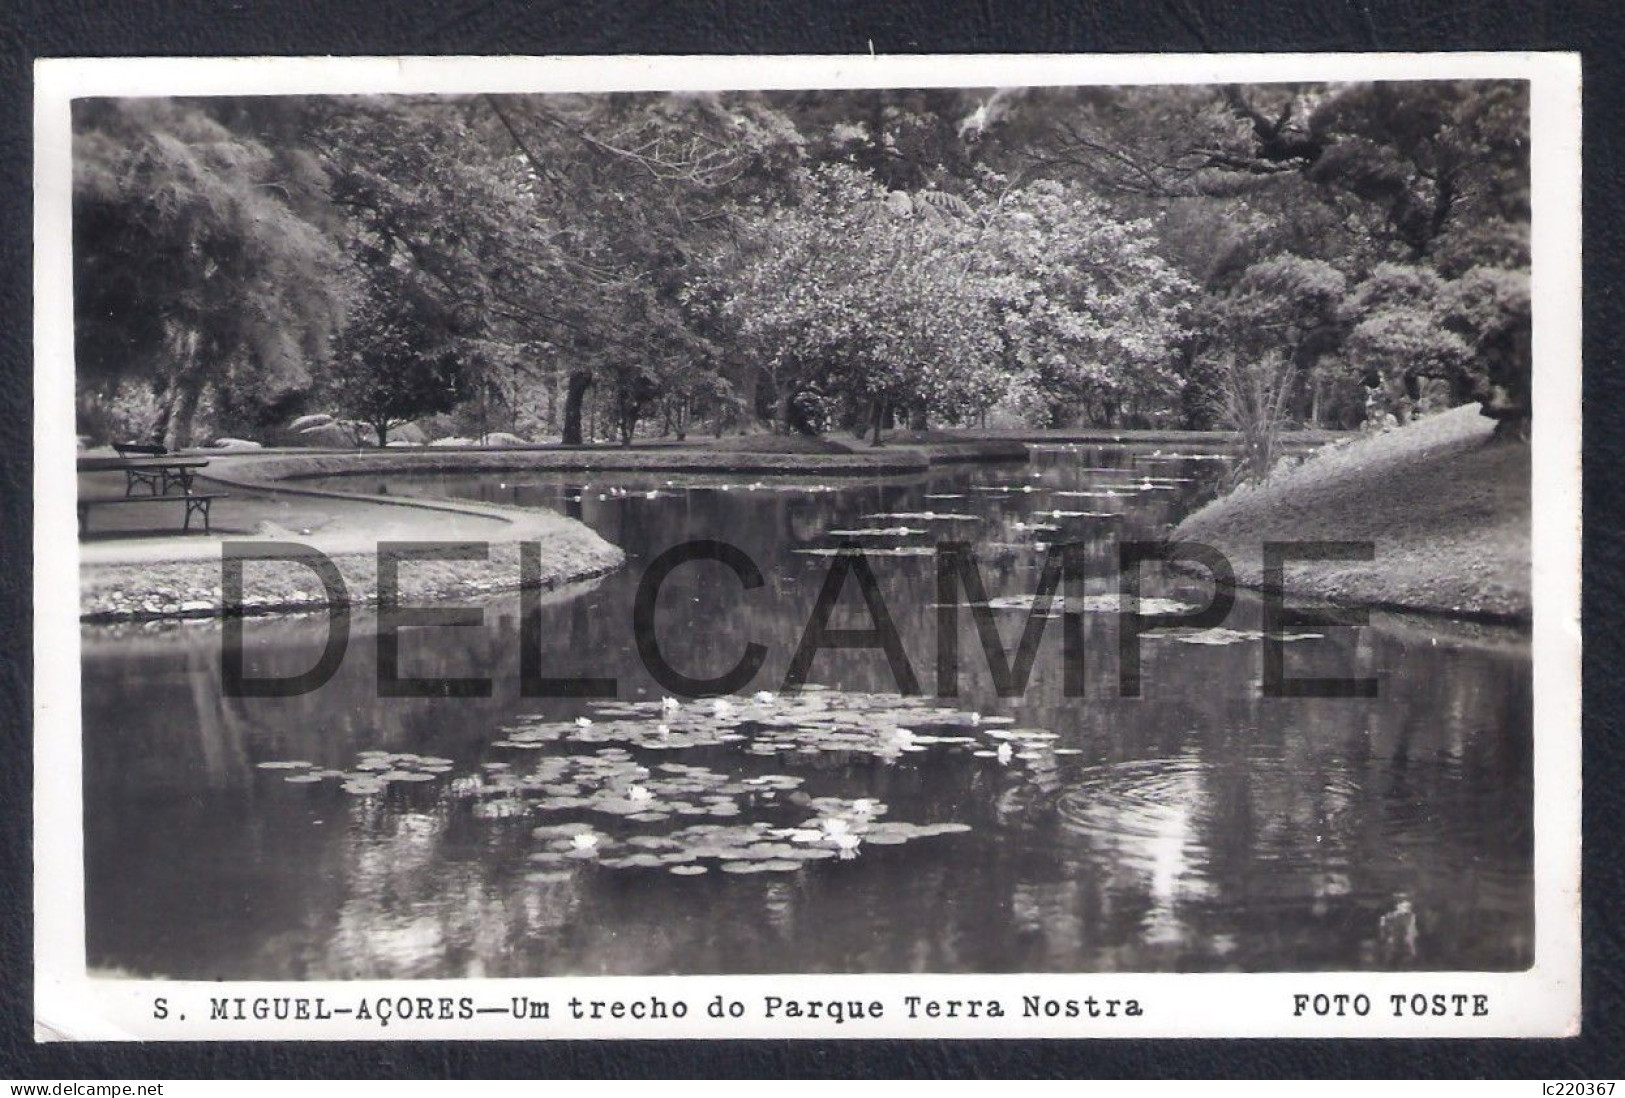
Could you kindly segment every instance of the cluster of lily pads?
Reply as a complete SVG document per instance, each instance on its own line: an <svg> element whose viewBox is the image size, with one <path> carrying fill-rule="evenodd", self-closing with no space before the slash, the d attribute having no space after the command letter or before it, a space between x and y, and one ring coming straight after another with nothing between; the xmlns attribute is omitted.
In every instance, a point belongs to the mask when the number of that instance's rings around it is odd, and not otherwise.
<svg viewBox="0 0 1625 1098"><path fill-rule="evenodd" d="M1109 592L1069 597L1056 593L1049 602L1048 614L1056 616L1066 612L1081 613L1117 614L1128 604L1118 594ZM1192 605L1176 599L1152 596L1139 596L1138 601L1138 613L1145 615L1160 615L1181 613L1196 609ZM986 605L993 609L1030 612L1039 607L1040 601L1035 593L990 597Z"/></svg>
<svg viewBox="0 0 1625 1098"><path fill-rule="evenodd" d="M494 746L535 750L551 744L618 744L637 749L661 751L742 744L745 753L764 756L845 752L891 759L938 744L977 745L976 732L1014 723L1012 718L980 714L932 704L917 697L838 691L810 686L795 694L759 693L749 698L715 698L682 703L675 700L600 702L592 707L593 716L568 720L524 719L504 729L505 737ZM550 765L580 765L562 763L555 757Z"/></svg>
<svg viewBox="0 0 1625 1098"><path fill-rule="evenodd" d="M356 762L347 770L320 768L305 760L285 760L267 761L257 764L260 769L290 771L283 780L296 784L314 784L328 780L338 781L346 792L359 795L381 793L389 783L432 781L450 771L455 763L450 759L406 753L367 750L358 753Z"/></svg>
<svg viewBox="0 0 1625 1098"><path fill-rule="evenodd" d="M770 801L780 793L798 788L802 779L784 775L767 775L737 779L697 766L665 762L653 768L638 763L625 748L603 748L592 754L549 754L541 757L529 773L520 773L506 763L486 763L486 773L456 780L451 790L454 795L480 798L479 804L510 801L543 813L578 811L644 823L659 823L674 816L731 817L740 815L742 803ZM494 815L519 814L503 811Z"/></svg>
<svg viewBox="0 0 1625 1098"><path fill-rule="evenodd" d="M700 876L714 868L729 874L793 872L813 861L828 859L850 860L858 855L863 844L896 845L918 838L970 831L969 825L957 823L914 824L882 820L888 807L873 799L802 798L805 816L796 823L780 824L762 820L736 824L698 823L662 834L641 833L617 838L582 822L537 827L532 834L545 843L545 848L530 855L534 880L549 881L569 876L571 862L590 861L609 869L663 869L676 876Z"/></svg>
<svg viewBox="0 0 1625 1098"><path fill-rule="evenodd" d="M797 554L812 556L856 556L861 554L866 557L921 557L934 555L936 551L934 547L926 545L894 546L868 547L846 546L801 548L791 551Z"/></svg>
<svg viewBox="0 0 1625 1098"><path fill-rule="evenodd" d="M1014 719L936 705L924 699L809 687L795 694L759 693L749 698L598 702L583 716L568 720L523 719L506 728L497 748L521 751L515 761L493 760L449 779L448 794L471 803L471 814L482 819L544 820L532 833L542 846L531 854L530 880L560 881L585 861L613 870L660 869L675 875L789 873L818 860L855 858L865 846L887 846L971 830L960 822L910 822L888 819L888 805L869 797L814 796L804 789L806 778L779 772L750 773L748 762L721 770L685 762L657 761L643 752L666 749L721 748L745 756L817 756L836 752L891 761L941 745L954 745L1004 765L1080 751L1055 745L1055 732L1014 726ZM264 762L262 769L287 772L287 781L312 784L333 778L352 794L380 793L392 783L430 781L454 769L450 759L368 749L349 770L327 770L299 760Z"/></svg>
<svg viewBox="0 0 1625 1098"><path fill-rule="evenodd" d="M1261 630L1244 629L1240 630L1224 627L1206 628L1171 628L1147 632L1146 637L1166 639L1194 645L1215 646L1253 642L1263 639L1264 634ZM1274 634L1274 639L1282 641L1298 641L1324 638L1324 634L1308 632L1281 632Z"/></svg>
<svg viewBox="0 0 1625 1098"><path fill-rule="evenodd" d="M814 860L854 858L865 845L883 846L971 830L958 822L915 823L885 819L888 807L873 798L813 797L803 789L805 778L777 772L747 776L679 762L641 762L633 751L724 747L755 756L857 754L887 761L949 743L1004 764L1040 758L1043 752L1078 753L1048 743L1058 737L1046 730L1013 728L1014 720L933 705L923 699L810 687L792 696L761 692L751 698L600 702L575 720L524 720L509 727L497 747L548 749L528 773L495 763L478 779L457 779L452 792L486 801L518 798L536 812L576 814L587 818L540 826L533 832L546 846L532 856L534 881L561 880L576 862L589 861L610 869L663 869L677 876L698 876L715 869L728 874L791 872ZM682 825L662 833L646 829L663 822ZM628 836L624 829L635 824L646 828Z"/></svg>

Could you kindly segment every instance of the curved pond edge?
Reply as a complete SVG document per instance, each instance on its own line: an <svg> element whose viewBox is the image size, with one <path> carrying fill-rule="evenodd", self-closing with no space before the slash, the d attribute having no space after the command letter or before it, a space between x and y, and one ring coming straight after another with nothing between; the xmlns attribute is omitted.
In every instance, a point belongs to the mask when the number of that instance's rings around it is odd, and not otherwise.
<svg viewBox="0 0 1625 1098"><path fill-rule="evenodd" d="M553 590L599 578L623 567L626 554L583 523L551 511L502 507L486 503L380 496L287 484L289 471L270 461L228 461L199 480L258 494L302 496L423 511L422 540L444 540L433 516L447 514L492 520L494 530L480 539L487 547L485 559L415 559L397 572L399 605L475 600L521 589ZM336 598L308 566L294 561L255 561L240 604L227 608L222 589L222 565L220 556L84 564L80 571L80 622L98 624L294 614L378 606L376 551L323 550L342 582L342 597ZM522 577L520 545L539 544L540 567L535 577Z"/></svg>
<svg viewBox="0 0 1625 1098"><path fill-rule="evenodd" d="M990 441L897 445L820 453L782 453L692 449L679 446L625 449L545 447L459 448L409 447L348 451L296 451L208 452L231 469L252 470L251 479L258 484L344 476L438 473L458 474L512 472L588 473L642 472L796 476L801 475L861 477L922 472L937 464L1025 462L1030 458L1027 444L1017 440Z"/></svg>

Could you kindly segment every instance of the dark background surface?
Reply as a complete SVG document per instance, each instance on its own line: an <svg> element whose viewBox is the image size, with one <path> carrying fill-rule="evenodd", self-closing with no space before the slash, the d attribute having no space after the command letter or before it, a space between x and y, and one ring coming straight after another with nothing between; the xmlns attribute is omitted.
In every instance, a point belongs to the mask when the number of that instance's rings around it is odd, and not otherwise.
<svg viewBox="0 0 1625 1098"><path fill-rule="evenodd" d="M1618 477L1625 450L1618 413L1625 380L1620 367L1621 193L1625 24L1607 1L1455 0L1445 3L1339 0L1276 2L1101 0L1089 4L848 0L558 3L517 0L401 0L372 4L174 0L3 2L0 17L0 397L0 768L0 1077L68 1080L100 1077L733 1076L1506 1076L1561 1080L1622 1075L1621 814L1621 644L1613 606L1621 591ZM865 53L1437 50L1578 50L1583 54L1585 91L1585 432L1584 1035L1569 1041L1172 1042L1168 1041L987 1042L461 1043L358 1044L36 1045L32 1042L31 667L31 63L39 57L430 54Z"/></svg>

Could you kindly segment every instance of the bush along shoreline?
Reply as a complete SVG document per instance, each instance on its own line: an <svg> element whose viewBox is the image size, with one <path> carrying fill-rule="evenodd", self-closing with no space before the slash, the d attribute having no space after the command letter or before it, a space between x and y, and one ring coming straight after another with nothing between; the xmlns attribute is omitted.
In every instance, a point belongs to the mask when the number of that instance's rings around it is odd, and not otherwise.
<svg viewBox="0 0 1625 1098"><path fill-rule="evenodd" d="M1173 540L1210 544L1229 557L1239 586L1263 587L1262 546L1265 541L1334 541L1370 543L1371 560L1340 559L1286 564L1281 581L1288 598L1528 625L1532 612L1530 451L1526 442L1497 435L1495 421L1471 404L1406 425L1323 447L1297 463L1283 463L1262 483L1243 485L1187 517L1172 533Z"/></svg>

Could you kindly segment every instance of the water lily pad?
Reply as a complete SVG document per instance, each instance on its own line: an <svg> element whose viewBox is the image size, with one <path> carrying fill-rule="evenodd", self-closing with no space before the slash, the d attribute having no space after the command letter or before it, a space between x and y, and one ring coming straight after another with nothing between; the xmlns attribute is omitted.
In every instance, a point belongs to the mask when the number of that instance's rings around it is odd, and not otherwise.
<svg viewBox="0 0 1625 1098"><path fill-rule="evenodd" d="M472 814L476 817L490 819L517 818L528 814L528 806L522 801L511 798L492 798L477 802L472 810Z"/></svg>
<svg viewBox="0 0 1625 1098"><path fill-rule="evenodd" d="M274 770L286 770L307 769L314 765L308 761L294 760L284 760L282 761L267 761L256 764L259 769Z"/></svg>
<svg viewBox="0 0 1625 1098"><path fill-rule="evenodd" d="M537 838L556 838L562 836L566 837L593 831L591 826L582 822L572 822L555 825L545 825L534 828L531 834Z"/></svg>
<svg viewBox="0 0 1625 1098"><path fill-rule="evenodd" d="M1220 646L1262 640L1263 632L1256 630L1239 630L1221 627L1204 629L1172 628L1148 631L1145 635L1153 639L1168 639L1188 644L1210 646ZM1284 641L1297 641L1313 639L1322 639L1323 635L1316 633L1283 633L1278 635L1278 639Z"/></svg>
<svg viewBox="0 0 1625 1098"><path fill-rule="evenodd" d="M860 836L863 842L879 845L900 845L909 841L909 835L892 831L873 831Z"/></svg>
<svg viewBox="0 0 1625 1098"><path fill-rule="evenodd" d="M575 875L571 869L557 869L555 870L539 870L530 872L525 875L525 880L530 883L543 884L561 883L570 880Z"/></svg>
<svg viewBox="0 0 1625 1098"><path fill-rule="evenodd" d="M913 528L906 526L851 529L833 529L826 531L827 535L833 537L903 537L919 535L929 532L922 528Z"/></svg>
<svg viewBox="0 0 1625 1098"><path fill-rule="evenodd" d="M855 547L813 548L796 549L791 551L798 554L816 556L861 555L868 557L921 557L934 555L936 551L933 546L902 546L900 547L875 547L859 548Z"/></svg>

